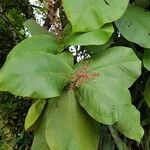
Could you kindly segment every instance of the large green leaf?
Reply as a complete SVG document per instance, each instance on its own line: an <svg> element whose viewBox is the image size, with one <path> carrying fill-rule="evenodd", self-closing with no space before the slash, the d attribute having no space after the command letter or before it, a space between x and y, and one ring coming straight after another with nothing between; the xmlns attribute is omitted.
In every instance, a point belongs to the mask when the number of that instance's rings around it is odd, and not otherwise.
<svg viewBox="0 0 150 150"><path fill-rule="evenodd" d="M61 59L56 55L54 55L44 51L38 51L32 50L34 51L29 52L24 55L19 55L22 53L16 53L15 57L12 52L12 54L8 59L3 67L0 72L0 90L3 91L8 91L13 94L15 95L31 97L36 98L47 98L52 97L59 96L61 92L68 83L72 75L73 71L71 66ZM21 48L20 51L25 52ZM15 48L14 51L15 53Z"/></svg>
<svg viewBox="0 0 150 150"><path fill-rule="evenodd" d="M56 102L52 105L48 105L47 109L51 110L51 113L48 114L46 132L46 139L48 144L51 150L95 150L98 148L99 136L99 128L98 123L88 116L78 103L78 102L73 91L70 91L65 93L60 97L59 98L54 100ZM50 104L52 100L49 100Z"/></svg>
<svg viewBox="0 0 150 150"><path fill-rule="evenodd" d="M30 108L26 117L25 122L25 128L26 130L30 128L30 127L34 125L34 124L38 119L42 112L46 103L46 101L44 100L37 100Z"/></svg>
<svg viewBox="0 0 150 150"><path fill-rule="evenodd" d="M132 5L134 6L129 6L127 10L123 16L117 21L116 20L116 25L119 30L124 37L128 40L132 42L136 43L143 47L148 48L150 48L150 12L148 11L144 11L146 10L139 7Z"/></svg>
<svg viewBox="0 0 150 150"><path fill-rule="evenodd" d="M102 77L104 76L111 79L116 79L118 80L127 87L127 88L131 86L140 75L141 73L141 63L139 59L137 57L132 49L125 47L117 46L119 47L116 47L110 48L92 55L92 58L88 59L86 59L86 64L90 70L96 70L96 72L100 73L101 78ZM84 65L84 61L83 63L81 62L78 66L77 64L77 69L82 67Z"/></svg>
<svg viewBox="0 0 150 150"><path fill-rule="evenodd" d="M116 20L122 16L126 9L128 4L128 0L93 0L95 1L91 0L63 0L63 5L67 16L72 25L73 31L74 32L85 32L94 30L98 29L104 25L104 24L112 22Z"/></svg>
<svg viewBox="0 0 150 150"><path fill-rule="evenodd" d="M78 98L80 103L83 107L88 113L88 114L101 123L106 124L116 124L117 129L130 138L135 140L140 141L143 135L143 131L140 125L140 114L136 109L131 103L131 98L128 89L138 77L140 74L141 65L138 59L132 49L123 47L114 47L100 52L93 55L93 58L87 59L85 63L82 63L78 66L76 71L78 76L79 76L81 72L81 78L83 81L78 82L77 88L77 92ZM85 65L87 70L80 72Z"/></svg>
<svg viewBox="0 0 150 150"><path fill-rule="evenodd" d="M144 52L143 63L145 68L150 71L150 49L145 49Z"/></svg>
<svg viewBox="0 0 150 150"><path fill-rule="evenodd" d="M87 112L93 118L101 123L105 124L110 125L115 123L117 129L129 138L134 139L138 141L142 138L143 134L143 130L141 126L140 125L140 115L138 111L131 103L131 99L130 94L127 88L123 85L116 79L111 79L102 74L94 80L89 81L85 83L77 88L77 93L79 101L82 106ZM98 72L95 70L94 72L94 70L90 73Z"/></svg>
<svg viewBox="0 0 150 150"><path fill-rule="evenodd" d="M38 24L39 23L35 23L37 22L31 19L28 19L28 20L24 22L24 26L28 29L32 36L33 35L39 35L44 34L56 37L57 36L53 33L49 32Z"/></svg>
<svg viewBox="0 0 150 150"><path fill-rule="evenodd" d="M104 75L101 75L94 80L90 82L85 83L77 88L77 92L80 103L91 116L98 121L104 124L112 124L116 122L117 120L116 112L119 108L120 106L125 105L130 105L131 101L130 100L130 95L126 87L125 89L119 82L114 79L110 80L109 78L105 77L102 76Z"/></svg>
<svg viewBox="0 0 150 150"><path fill-rule="evenodd" d="M150 77L149 77L146 84L144 94L145 101L146 101L149 107L150 107Z"/></svg>
<svg viewBox="0 0 150 150"><path fill-rule="evenodd" d="M9 52L8 58L7 60L13 57L16 57L17 54L17 57L25 56L27 53L34 52L46 52L54 54L60 53L58 52L62 51L62 47L59 44L59 43L55 37L46 35L37 35L26 39L15 46L10 53Z"/></svg>
<svg viewBox="0 0 150 150"><path fill-rule="evenodd" d="M65 37L64 42L65 45L101 45L107 42L111 36L114 31L112 24L108 24L101 28L96 30L85 33L72 33Z"/></svg>

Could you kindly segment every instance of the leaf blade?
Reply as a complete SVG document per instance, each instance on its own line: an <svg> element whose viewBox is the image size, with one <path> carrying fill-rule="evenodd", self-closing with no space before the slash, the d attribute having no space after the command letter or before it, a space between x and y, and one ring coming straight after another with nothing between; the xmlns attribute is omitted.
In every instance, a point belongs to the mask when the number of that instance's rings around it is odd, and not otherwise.
<svg viewBox="0 0 150 150"><path fill-rule="evenodd" d="M150 12L146 11L143 9L139 7L132 5L130 6L129 6L127 10L123 16L118 20L115 23L117 27L121 33L126 39L130 41L138 44L143 47L148 48L150 48L150 25L149 27L150 21ZM138 18L137 16L138 14Z"/></svg>
<svg viewBox="0 0 150 150"><path fill-rule="evenodd" d="M29 19L24 22L24 26L28 29L32 36L33 35L39 35L46 34L47 35L56 37L54 33L49 32L45 29L43 29L45 28L41 26L37 23L36 22L36 21L32 19Z"/></svg>
<svg viewBox="0 0 150 150"><path fill-rule="evenodd" d="M25 130L28 130L32 125L33 127L33 124L37 121L43 110L46 104L46 101L44 100L37 100L30 108L25 119Z"/></svg>
<svg viewBox="0 0 150 150"><path fill-rule="evenodd" d="M39 36L34 36L25 40L16 46L9 54L5 63L0 72L0 90L4 91L8 91L15 95L27 97L38 98L42 99L45 98L54 97L59 96L61 92L66 85L70 79L72 74L73 74L73 70L71 66L65 62L65 57L63 57L60 61L60 58L56 55L58 52L57 48L59 47L58 44L54 38L46 35L37 35Z"/></svg>
<svg viewBox="0 0 150 150"><path fill-rule="evenodd" d="M97 125L95 125L94 121L90 120L89 116L87 116L78 103L73 92L74 91L68 91L60 97L60 98L57 102L54 107L51 107L51 110L55 110L49 119L46 130L46 136L47 142L51 150L67 149L76 150L89 149L93 150L97 149L98 145L99 133L99 129ZM63 118L62 116L63 113Z"/></svg>
<svg viewBox="0 0 150 150"><path fill-rule="evenodd" d="M140 75L141 65L140 60L136 56L132 49L127 48L123 47L114 47L100 52L95 54L92 58L87 59L86 62L81 63L76 69L77 75L81 73L81 78L83 74L87 76L80 79L84 80L80 82L76 85L77 91L78 99L82 107L86 110L89 115L99 122L105 124L109 125L116 124L116 128L128 137L135 140L140 141L143 135L143 130L140 124L140 117L139 113L131 103L131 97L128 89L133 83ZM87 69L82 69L83 66L86 66ZM126 126L127 122L129 126ZM131 121L134 120L134 123Z"/></svg>
<svg viewBox="0 0 150 150"><path fill-rule="evenodd" d="M94 70L100 74L100 76L108 76L108 78L115 78L118 80L128 88L131 86L140 75L141 73L141 62L135 54L131 48L124 47L120 46L116 46L118 47L113 47L99 52L92 55L92 58L86 59L86 64L84 61L79 64L75 65L77 70L83 66L83 65L87 65L90 71Z"/></svg>
<svg viewBox="0 0 150 150"><path fill-rule="evenodd" d="M129 1L127 0L119 1L121 0L112 1L114 0L106 0L108 1L102 0L94 0L96 1L90 0L84 0L80 1L80 0L73 1L67 0L63 0L63 4L65 12L68 18L72 25L73 31L74 32L85 32L95 30L103 26L104 24L112 22L120 18L125 11L127 7Z"/></svg>
<svg viewBox="0 0 150 150"><path fill-rule="evenodd" d="M67 45L101 45L107 42L111 36L114 31L112 24L108 24L101 28L96 30L84 33L71 33L64 38L64 44Z"/></svg>
<svg viewBox="0 0 150 150"><path fill-rule="evenodd" d="M101 82L97 80L97 84L89 83L90 85L85 84L80 87L79 86L77 90L78 92L78 98L81 105L87 112L87 113L97 121L104 124L109 125L115 124L115 127L122 133L126 136L131 139L137 140L139 143L143 136L144 132L140 124L140 114L136 108L131 104L131 98L128 90L124 88L121 84L116 83L116 81L112 82L113 86L109 83L108 85L106 81ZM104 84L102 85L100 87L100 84Z"/></svg>

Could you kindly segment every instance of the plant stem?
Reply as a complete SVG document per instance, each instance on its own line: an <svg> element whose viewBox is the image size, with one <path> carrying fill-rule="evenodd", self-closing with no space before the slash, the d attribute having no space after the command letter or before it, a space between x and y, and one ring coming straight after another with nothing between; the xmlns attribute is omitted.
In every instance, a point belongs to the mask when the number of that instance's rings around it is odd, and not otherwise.
<svg viewBox="0 0 150 150"><path fill-rule="evenodd" d="M117 131L111 126L108 126L112 136L116 145L119 150L128 150L127 146L126 145L120 138L118 135Z"/></svg>

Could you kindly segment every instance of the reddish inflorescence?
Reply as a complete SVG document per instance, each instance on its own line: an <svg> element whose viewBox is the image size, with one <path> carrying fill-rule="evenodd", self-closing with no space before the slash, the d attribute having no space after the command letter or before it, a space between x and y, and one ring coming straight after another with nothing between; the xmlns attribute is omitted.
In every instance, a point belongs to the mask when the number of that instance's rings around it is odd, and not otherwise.
<svg viewBox="0 0 150 150"><path fill-rule="evenodd" d="M83 85L81 84L85 83L90 80L94 80L98 75L99 77L99 73L91 73L93 74L88 73L88 65L86 64L84 65L83 65L81 69L78 70L72 78L71 83L69 87L69 89L73 89L78 86Z"/></svg>

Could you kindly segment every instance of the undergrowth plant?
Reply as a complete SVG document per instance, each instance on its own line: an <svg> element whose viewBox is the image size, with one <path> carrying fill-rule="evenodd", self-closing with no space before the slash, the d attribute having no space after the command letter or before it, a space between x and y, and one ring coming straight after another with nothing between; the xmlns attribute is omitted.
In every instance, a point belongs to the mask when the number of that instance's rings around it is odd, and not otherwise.
<svg viewBox="0 0 150 150"><path fill-rule="evenodd" d="M20 97L12 96L11 94L7 93L3 92L5 93L0 93L1 94L0 101L0 142L0 149L3 150L21 150L21 148L24 148L29 147L32 140L32 134L25 133L25 131L21 128L23 128L22 125L24 122L25 117L28 110L29 106L31 106L31 101L25 100L24 99ZM23 105L24 107L21 106ZM20 141L22 140L23 142Z"/></svg>
<svg viewBox="0 0 150 150"><path fill-rule="evenodd" d="M124 142L118 137L117 132L121 133L128 138L140 142L143 136L144 131L141 125L140 117L140 113L136 107L132 104L131 96L129 90L135 81L140 77L142 68L142 61L146 70L150 70L150 12L145 9L149 3L143 8L139 6L138 0L133 4L126 0L63 0L62 5L68 20L68 23L62 32L55 34L47 31L32 20L27 20L24 24L33 36L26 39L13 48L9 54L5 63L0 72L0 90L9 92L15 95L19 96L32 98L34 102L29 111L25 121L25 130L34 130L34 139L31 150L97 150L99 146L99 140L102 134L100 129L102 124L108 125L118 149L128 149ZM87 51L89 57L78 62L69 51L69 46L79 46ZM144 96L149 107L150 105L150 79L147 80ZM144 52L144 56L136 48L138 45ZM119 36L124 39L124 43L119 42Z"/></svg>

